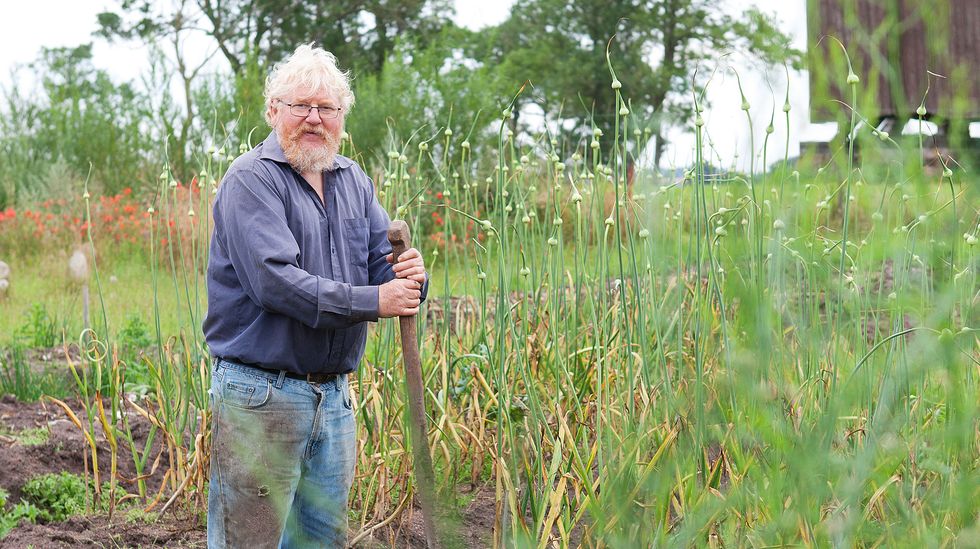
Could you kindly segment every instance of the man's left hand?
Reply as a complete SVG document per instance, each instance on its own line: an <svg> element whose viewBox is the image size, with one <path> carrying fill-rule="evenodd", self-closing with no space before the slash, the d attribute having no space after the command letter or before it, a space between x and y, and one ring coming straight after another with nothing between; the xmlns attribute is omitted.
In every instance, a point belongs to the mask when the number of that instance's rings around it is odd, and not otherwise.
<svg viewBox="0 0 980 549"><path fill-rule="evenodd" d="M397 278L406 278L418 282L420 289L425 281L425 269L423 259L421 254L416 248L409 248L399 256L399 260L393 266L394 273ZM393 259L393 254L387 256L387 262L392 263Z"/></svg>

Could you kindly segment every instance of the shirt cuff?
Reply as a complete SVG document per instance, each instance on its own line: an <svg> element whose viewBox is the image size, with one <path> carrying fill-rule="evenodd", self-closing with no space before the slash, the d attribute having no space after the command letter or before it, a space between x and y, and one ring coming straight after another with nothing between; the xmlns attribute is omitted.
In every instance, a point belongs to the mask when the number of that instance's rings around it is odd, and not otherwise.
<svg viewBox="0 0 980 549"><path fill-rule="evenodd" d="M430 279L428 272L424 272L425 280L420 290L420 301L423 302L426 300L429 287L429 283Z"/></svg>
<svg viewBox="0 0 980 549"><path fill-rule="evenodd" d="M379 286L351 286L351 317L358 320L363 320L375 322L378 320L379 308Z"/></svg>

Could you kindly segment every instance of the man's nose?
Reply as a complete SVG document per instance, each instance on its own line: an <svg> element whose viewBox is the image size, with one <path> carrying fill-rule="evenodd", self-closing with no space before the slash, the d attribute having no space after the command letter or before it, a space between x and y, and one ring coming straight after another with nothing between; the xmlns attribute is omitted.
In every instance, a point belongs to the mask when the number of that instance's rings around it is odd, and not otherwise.
<svg viewBox="0 0 980 549"><path fill-rule="evenodd" d="M305 119L305 121L311 124L317 124L322 122L322 119L317 108L311 108L309 113Z"/></svg>

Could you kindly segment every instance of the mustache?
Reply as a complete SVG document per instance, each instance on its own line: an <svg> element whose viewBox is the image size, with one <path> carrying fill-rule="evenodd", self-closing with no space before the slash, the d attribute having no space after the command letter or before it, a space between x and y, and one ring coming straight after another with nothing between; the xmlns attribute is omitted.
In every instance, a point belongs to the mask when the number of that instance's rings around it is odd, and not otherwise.
<svg viewBox="0 0 980 549"><path fill-rule="evenodd" d="M294 136L298 136L305 133L312 133L317 135L321 137L325 137L326 133L325 129L322 127L305 124L297 128L293 133Z"/></svg>

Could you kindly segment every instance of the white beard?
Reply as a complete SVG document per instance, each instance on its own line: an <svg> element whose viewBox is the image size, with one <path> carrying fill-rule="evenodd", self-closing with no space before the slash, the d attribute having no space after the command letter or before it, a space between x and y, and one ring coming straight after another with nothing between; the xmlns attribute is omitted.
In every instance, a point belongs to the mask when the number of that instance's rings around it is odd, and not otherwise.
<svg viewBox="0 0 980 549"><path fill-rule="evenodd" d="M339 135L335 135L321 127L316 127L305 124L296 129L291 135L283 135L279 127L276 132L285 157L292 167L300 174L311 173L319 173L325 170L333 169L336 156L339 152L340 144ZM318 133L323 139L323 145L314 145L299 141L308 130Z"/></svg>

